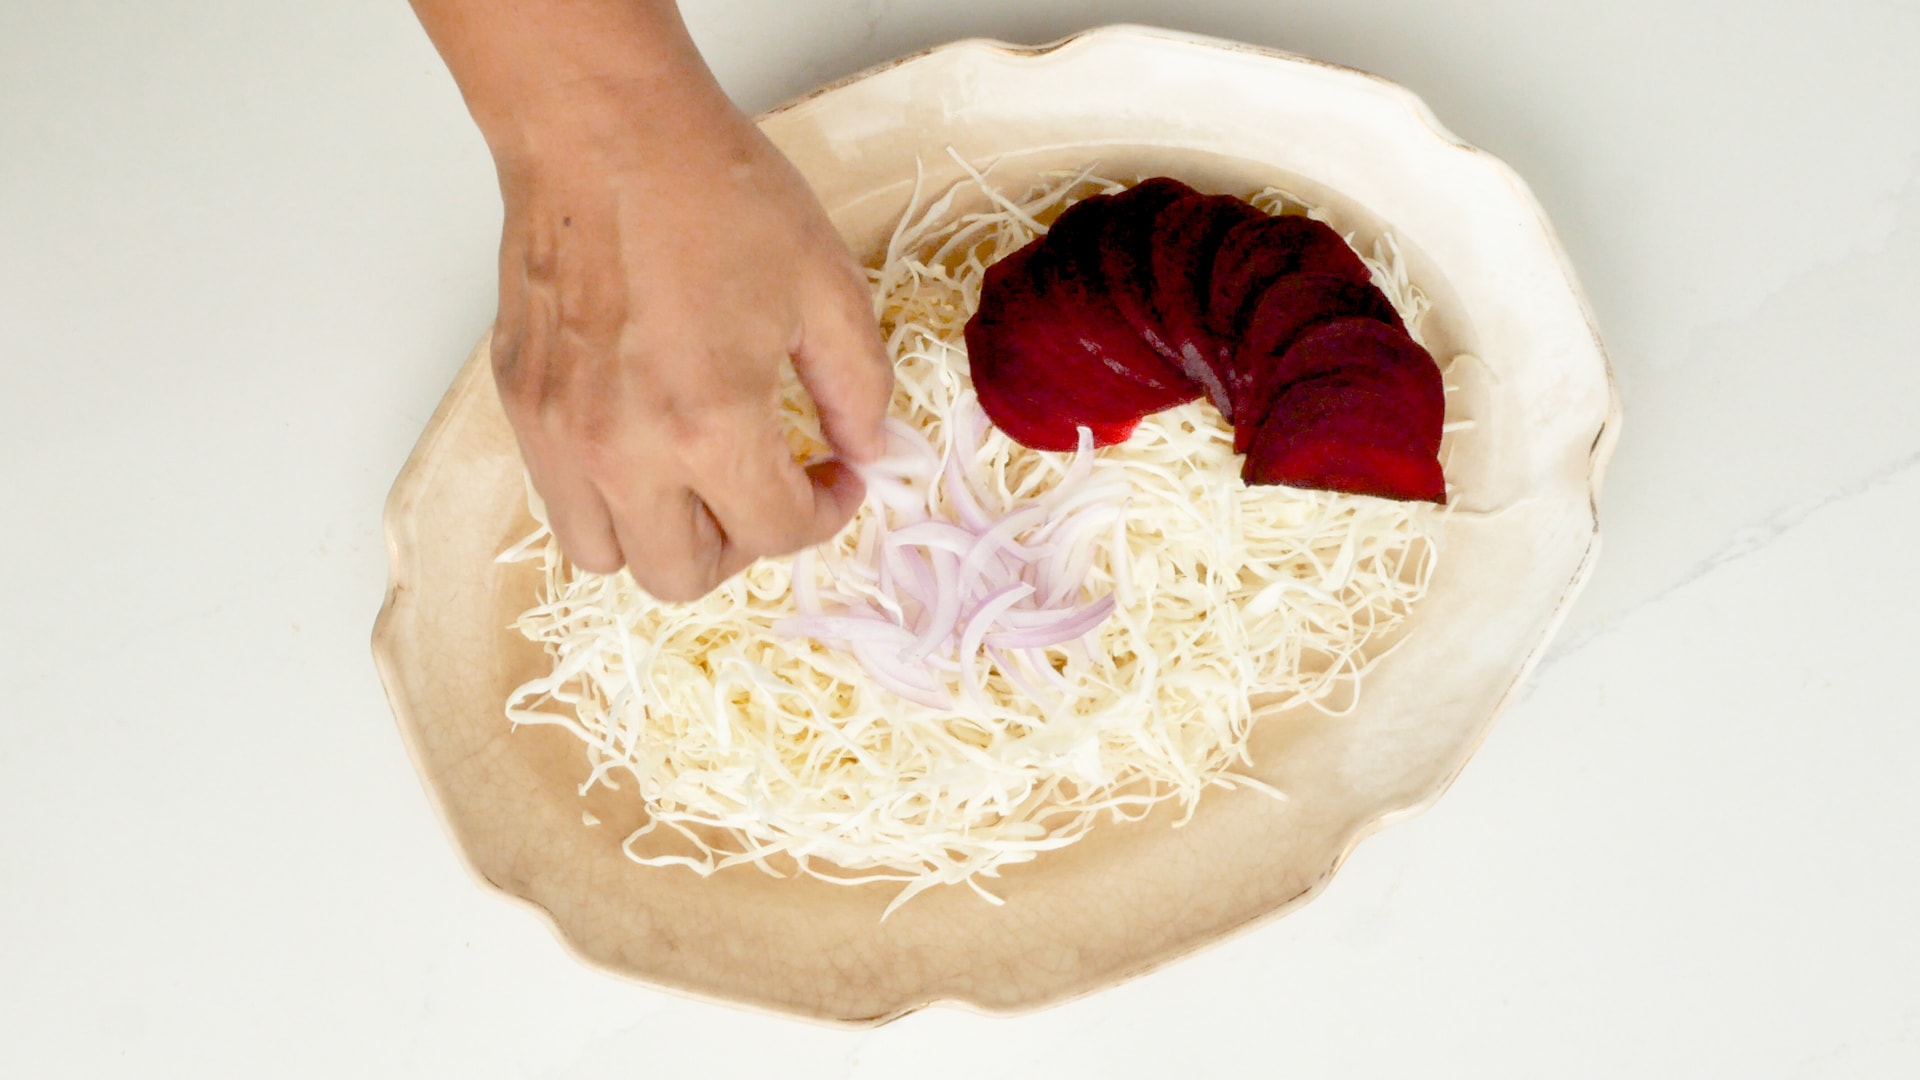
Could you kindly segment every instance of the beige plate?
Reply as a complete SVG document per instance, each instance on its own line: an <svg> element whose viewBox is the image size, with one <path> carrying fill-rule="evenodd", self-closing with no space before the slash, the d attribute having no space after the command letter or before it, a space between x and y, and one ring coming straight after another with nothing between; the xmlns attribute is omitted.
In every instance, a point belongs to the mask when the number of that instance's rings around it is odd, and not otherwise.
<svg viewBox="0 0 1920 1080"><path fill-rule="evenodd" d="M1110 28L1036 50L965 41L891 64L773 112L762 125L812 182L856 251L873 253L906 203L918 161L934 191L958 177L948 146L1017 190L1042 170L1099 161L1111 175L1171 174L1203 187L1243 193L1278 181L1330 206L1362 242L1389 226L1406 250L1412 275L1439 303L1426 332L1438 355L1470 350L1486 360L1453 405L1479 425L1453 442L1449 467L1463 509L1504 511L1449 519L1439 571L1406 645L1371 677L1358 713L1338 720L1295 712L1268 718L1255 733L1256 774L1293 794L1285 805L1248 792L1210 793L1189 825L1173 831L1165 818L1095 830L1085 842L1006 873L999 909L960 889L935 889L880 923L891 888L773 879L745 866L703 880L684 870L643 868L623 858L618 844L644 812L616 793L575 794L586 767L580 747L556 727L509 731L501 707L509 689L541 668L541 654L506 628L533 595L533 570L496 565L492 556L527 530L520 465L490 381L484 343L460 373L395 485L386 514L393 582L374 634L376 658L407 745L461 852L488 883L545 911L562 940L589 964L668 988L823 1019L874 1023L940 1000L997 1012L1029 1009L1110 985L1301 903L1320 890L1361 836L1435 799L1459 771L1554 630L1590 567L1597 541L1594 499L1618 419L1609 370L1579 289L1541 210L1506 166L1453 138L1412 94L1373 77L1288 55L1143 28ZM583 826L583 804L605 823Z"/></svg>

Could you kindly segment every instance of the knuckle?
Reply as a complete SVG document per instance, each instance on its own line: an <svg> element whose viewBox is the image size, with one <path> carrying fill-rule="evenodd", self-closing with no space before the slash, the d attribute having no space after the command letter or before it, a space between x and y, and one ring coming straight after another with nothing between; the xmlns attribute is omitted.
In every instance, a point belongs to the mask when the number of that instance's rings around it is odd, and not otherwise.
<svg viewBox="0 0 1920 1080"><path fill-rule="evenodd" d="M804 500L795 500L782 493L779 497L771 497L763 501L764 513L755 519L741 522L730 531L730 537L740 548L756 557L764 557L784 555L818 543L826 538L812 509Z"/></svg>
<svg viewBox="0 0 1920 1080"><path fill-rule="evenodd" d="M717 387L713 393L668 394L661 399L659 413L663 434L687 456L702 459L729 456L738 453L755 420L755 403L736 389Z"/></svg>
<svg viewBox="0 0 1920 1080"><path fill-rule="evenodd" d="M588 474L597 479L604 479L617 471L632 457L622 437L619 415L611 409L598 405L558 412L552 425L562 439L574 449Z"/></svg>
<svg viewBox="0 0 1920 1080"><path fill-rule="evenodd" d="M526 302L512 307L503 304L496 318L495 331L489 347L491 365L498 393L509 412L527 413L546 397L551 388L554 358L551 354L551 335L546 333L542 310L535 297Z"/></svg>
<svg viewBox="0 0 1920 1080"><path fill-rule="evenodd" d="M619 328L630 320L626 291L596 275L570 275L557 281L555 287L558 325L563 333L598 341L612 339Z"/></svg>
<svg viewBox="0 0 1920 1080"><path fill-rule="evenodd" d="M521 348L518 339L497 331L489 345L489 358L491 369L496 377L504 383L514 380L523 369Z"/></svg>
<svg viewBox="0 0 1920 1080"><path fill-rule="evenodd" d="M697 568L689 566L676 571L664 572L656 568L634 573L636 583L654 599L667 603L690 603L698 600L712 590L712 582L703 580Z"/></svg>
<svg viewBox="0 0 1920 1080"><path fill-rule="evenodd" d="M536 221L522 229L517 237L519 242L518 261L529 280L537 282L551 281L558 275L560 264L560 247L556 231L544 222Z"/></svg>
<svg viewBox="0 0 1920 1080"><path fill-rule="evenodd" d="M514 341L493 347L492 368L498 393L510 412L525 410L540 400L544 383L544 378L537 365L529 361Z"/></svg>
<svg viewBox="0 0 1920 1080"><path fill-rule="evenodd" d="M554 534L564 556L577 568L593 573L610 574L618 571L624 562L619 551L606 544L585 543L573 526L556 523Z"/></svg>
<svg viewBox="0 0 1920 1080"><path fill-rule="evenodd" d="M817 539L812 521L796 516L780 516L761 523L759 528L754 530L750 545L757 555L783 555L813 544Z"/></svg>
<svg viewBox="0 0 1920 1080"><path fill-rule="evenodd" d="M622 560L616 555L590 549L580 551L576 554L567 550L567 545L562 541L562 550L573 564L579 569L598 574L611 574L617 572L623 564Z"/></svg>

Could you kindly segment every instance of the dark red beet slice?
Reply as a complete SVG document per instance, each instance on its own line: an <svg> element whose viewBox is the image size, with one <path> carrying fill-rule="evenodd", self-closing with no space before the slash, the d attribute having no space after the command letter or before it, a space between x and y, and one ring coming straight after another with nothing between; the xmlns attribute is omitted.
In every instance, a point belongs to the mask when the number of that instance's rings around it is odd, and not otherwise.
<svg viewBox="0 0 1920 1080"><path fill-rule="evenodd" d="M1229 386L1234 400L1233 416L1246 422L1236 429L1236 442L1243 453L1252 428L1264 417L1281 385L1290 377L1279 371L1281 360L1293 343L1309 330L1338 318L1369 319L1401 332L1402 322L1386 297L1369 282L1358 282L1341 275L1306 272L1286 275L1275 282L1258 298L1234 352ZM1431 364L1423 353L1420 362Z"/></svg>
<svg viewBox="0 0 1920 1080"><path fill-rule="evenodd" d="M1207 298L1207 326L1220 340L1235 341L1244 333L1253 304L1277 279L1292 273L1327 273L1366 283L1371 276L1357 255L1333 229L1308 217L1290 216L1264 217L1237 227L1221 240Z"/></svg>
<svg viewBox="0 0 1920 1080"><path fill-rule="evenodd" d="M1207 318L1211 280L1218 262L1215 255L1224 239L1237 227L1266 218L1265 213L1234 197L1197 195L1172 202L1156 217L1150 242L1153 279L1153 306L1167 342L1174 350L1181 370L1204 390L1221 413L1232 421L1232 400L1226 384L1231 361L1229 343L1208 329Z"/></svg>
<svg viewBox="0 0 1920 1080"><path fill-rule="evenodd" d="M1017 251L987 270L978 310L966 325L965 334L976 393L990 419L1016 441L1036 450L1070 450L1077 444L1077 426L1091 427L1098 446L1124 441L1140 418L1195 398L1199 392L1177 375L1156 385L1139 377L1140 366L1172 372L1107 305L1091 302L1094 297L1041 243Z"/></svg>
<svg viewBox="0 0 1920 1080"><path fill-rule="evenodd" d="M1400 330L1369 319L1339 319L1303 333L1268 374L1277 389L1258 424L1248 423L1242 476L1249 484L1274 483L1404 499L1445 500L1444 480L1437 459L1444 413L1444 387L1431 357Z"/></svg>
<svg viewBox="0 0 1920 1080"><path fill-rule="evenodd" d="M1100 244L1102 273L1109 296L1120 315L1163 359L1178 367L1180 355L1168 339L1155 307L1152 257L1154 224L1158 214L1174 202L1186 197L1198 197L1198 193L1182 182L1156 176L1113 196Z"/></svg>
<svg viewBox="0 0 1920 1080"><path fill-rule="evenodd" d="M1445 409L1443 381L1430 355L1397 327L1366 318L1339 318L1311 327L1294 339L1284 354L1262 366L1247 398L1249 409L1244 422L1235 426L1235 452L1247 452L1252 440L1267 422L1275 403L1293 383L1336 375L1354 378L1364 376L1385 383L1410 421L1431 432L1436 446Z"/></svg>
<svg viewBox="0 0 1920 1080"><path fill-rule="evenodd" d="M1430 354L1415 342L1401 328L1365 318L1338 318L1314 327L1301 334L1281 357L1271 376L1282 388L1293 382L1339 372L1362 370L1395 378L1405 390L1409 405L1420 406L1419 415L1438 425L1445 408L1443 379Z"/></svg>
<svg viewBox="0 0 1920 1080"><path fill-rule="evenodd" d="M1323 438L1296 436L1279 445L1265 445L1257 440L1243 473L1249 484L1285 484L1289 486L1410 501L1426 501L1442 504L1446 501L1445 481L1438 461L1433 456L1387 446L1358 443L1350 436ZM1259 480L1250 478L1257 473L1267 478Z"/></svg>
<svg viewBox="0 0 1920 1080"><path fill-rule="evenodd" d="M1367 377L1328 376L1304 381L1290 388L1257 432L1242 469L1243 479L1250 484L1275 484L1407 500L1445 501L1445 481L1437 457L1438 438L1431 438L1410 419L1396 413L1397 399Z"/></svg>
<svg viewBox="0 0 1920 1080"><path fill-rule="evenodd" d="M1126 207L1119 196L1095 195L1076 203L1061 214L1039 242L1033 270L1056 301L1083 313L1089 339L1097 342L1103 358L1117 363L1124 374L1156 389L1180 387L1187 381L1177 366L1159 354L1120 313L1111 294L1103 266L1103 246L1109 223Z"/></svg>

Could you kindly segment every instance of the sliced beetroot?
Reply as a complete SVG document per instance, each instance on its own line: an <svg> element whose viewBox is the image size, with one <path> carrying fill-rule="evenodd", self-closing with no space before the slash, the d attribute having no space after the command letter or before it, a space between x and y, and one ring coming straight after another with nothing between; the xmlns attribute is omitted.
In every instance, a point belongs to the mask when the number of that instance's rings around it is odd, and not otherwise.
<svg viewBox="0 0 1920 1080"><path fill-rule="evenodd" d="M1283 484L1301 488L1442 504L1446 501L1445 481L1437 458L1416 451L1357 441L1352 435L1323 436L1298 434L1284 439L1257 440L1247 459L1242 475L1248 484Z"/></svg>
<svg viewBox="0 0 1920 1080"><path fill-rule="evenodd" d="M1029 245L1035 252L1032 271L1058 303L1082 312L1088 340L1097 344L1102 357L1118 365L1116 370L1154 389L1184 388L1186 377L1132 328L1117 307L1103 267L1103 251L1108 228L1117 213L1124 213L1127 206L1120 196L1094 195L1072 205L1055 220L1044 237Z"/></svg>
<svg viewBox="0 0 1920 1080"><path fill-rule="evenodd" d="M1292 343L1306 331L1333 319L1355 318L1377 322L1404 334L1402 319L1386 296L1369 281L1355 281L1341 275L1302 271L1279 278L1257 299L1238 342L1240 352L1252 356L1264 353L1283 355Z"/></svg>
<svg viewBox="0 0 1920 1080"><path fill-rule="evenodd" d="M1400 317L1385 296L1369 282L1357 282L1343 275L1304 272L1286 275L1272 284L1259 298L1232 353L1230 388L1234 403L1233 417L1246 420L1243 429L1249 429L1263 418L1281 384L1293 377L1279 370L1281 360L1296 340L1312 329L1338 319L1355 318L1377 322L1405 338ZM1236 441L1242 448L1249 436L1236 429ZM1428 365L1432 362L1422 353L1419 360Z"/></svg>
<svg viewBox="0 0 1920 1080"><path fill-rule="evenodd" d="M1196 195L1171 202L1157 215L1152 232L1153 309L1183 373L1200 386L1222 414L1232 421L1232 402L1227 383L1230 361L1230 343L1208 329L1207 317L1211 280L1219 263L1216 255L1224 239L1238 227L1267 218L1263 212L1232 196Z"/></svg>
<svg viewBox="0 0 1920 1080"><path fill-rule="evenodd" d="M1272 284L1284 276L1296 273L1328 273L1364 283L1370 280L1370 272L1340 235L1325 224L1303 216L1265 216L1237 227L1221 240L1207 296L1207 326L1220 340L1235 341L1245 332L1253 305Z"/></svg>
<svg viewBox="0 0 1920 1080"><path fill-rule="evenodd" d="M1037 243L1016 252L987 269L979 308L964 328L975 390L990 419L1013 439L1035 450L1070 450L1077 445L1077 427L1091 427L1098 446L1125 440L1140 418L1198 397L1198 391L1178 376L1154 384L1140 378L1140 365L1171 371L1106 304L1092 303L1093 295Z"/></svg>
<svg viewBox="0 0 1920 1080"><path fill-rule="evenodd" d="M1153 231L1158 213L1181 198L1200 197L1190 186L1170 178L1156 176L1113 196L1100 241L1101 266L1108 293L1118 313L1162 358L1179 367L1180 354L1169 341L1154 306Z"/></svg>
<svg viewBox="0 0 1920 1080"><path fill-rule="evenodd" d="M1244 443L1243 479L1250 484L1272 483L1386 497L1444 502L1445 487L1437 457L1444 414L1444 391L1437 365L1403 331L1369 319L1341 319L1307 331L1286 353L1268 375L1277 387L1258 422L1236 427L1236 441Z"/></svg>
<svg viewBox="0 0 1920 1080"><path fill-rule="evenodd" d="M1063 212L1046 235L988 269L980 303L965 332L978 399L995 424L1026 447L1056 451L1074 448L1083 425L1102 446L1124 441L1143 417L1206 393L1235 427L1235 448L1248 454L1241 475L1248 484L1277 483L1394 498L1445 501L1445 483L1437 460L1445 396L1436 364L1410 337L1358 258L1332 229L1306 218L1269 216L1237 198L1202 195L1162 177L1113 196L1092 196Z"/></svg>
<svg viewBox="0 0 1920 1080"><path fill-rule="evenodd" d="M1446 411L1446 392L1433 359L1401 329L1377 320L1348 318L1328 320L1299 333L1281 356L1269 356L1252 370L1252 379L1241 399L1243 420L1232 428L1234 454L1245 454L1275 404L1291 383L1338 373L1361 373L1392 382L1394 395L1402 397L1417 419L1438 432Z"/></svg>
<svg viewBox="0 0 1920 1080"><path fill-rule="evenodd" d="M1399 328L1370 318L1337 318L1304 330L1278 358L1270 357L1261 365L1244 399L1243 421L1235 425L1235 452L1247 453L1260 430L1268 424L1276 403L1295 383L1334 376L1375 381L1398 403L1398 411L1421 431L1431 431L1436 448L1445 408L1443 380L1430 355Z"/></svg>
<svg viewBox="0 0 1920 1080"><path fill-rule="evenodd" d="M1438 431L1428 431L1402 411L1402 401L1369 377L1326 376L1297 383L1284 394L1255 435L1241 472L1247 484L1276 484L1406 500L1445 501L1445 480L1437 457Z"/></svg>
<svg viewBox="0 0 1920 1080"><path fill-rule="evenodd" d="M1367 372L1394 380L1403 390L1408 406L1418 406L1418 415L1435 426L1436 435L1445 407L1443 379L1430 354L1399 327L1364 318L1340 318L1311 328L1299 336L1282 356L1271 377L1281 386L1334 373Z"/></svg>

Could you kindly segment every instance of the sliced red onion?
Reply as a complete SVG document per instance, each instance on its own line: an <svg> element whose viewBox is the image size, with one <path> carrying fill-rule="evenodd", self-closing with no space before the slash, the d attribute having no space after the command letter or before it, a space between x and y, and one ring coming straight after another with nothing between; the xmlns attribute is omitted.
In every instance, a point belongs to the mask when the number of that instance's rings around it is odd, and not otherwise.
<svg viewBox="0 0 1920 1080"><path fill-rule="evenodd" d="M1086 425L1077 428L1077 444L1073 456L1061 480L1047 500L1049 504L1070 496L1083 485L1091 475L1094 463L1095 449L1093 432Z"/></svg>
<svg viewBox="0 0 1920 1080"><path fill-rule="evenodd" d="M866 484L868 493L887 508L907 512L918 511L924 513L925 495L907 483L867 466L855 468Z"/></svg>
<svg viewBox="0 0 1920 1080"><path fill-rule="evenodd" d="M894 530L891 538L895 544L938 548L963 556L973 550L979 539L978 534L955 524L936 520L925 520Z"/></svg>
<svg viewBox="0 0 1920 1080"><path fill-rule="evenodd" d="M959 567L954 566L951 553L934 551L933 574L935 585L935 602L919 630L917 643L907 653L906 660L922 660L944 642L952 637L960 615L962 596L959 581Z"/></svg>
<svg viewBox="0 0 1920 1080"><path fill-rule="evenodd" d="M1000 621L1003 628L1018 630L1052 626L1061 616L1061 610L1044 608L1034 609L1015 608L1004 613Z"/></svg>
<svg viewBox="0 0 1920 1080"><path fill-rule="evenodd" d="M883 646L857 641L850 643L850 649L866 671L884 688L902 698L936 709L949 709L954 703L951 693L927 680L926 665L907 662Z"/></svg>
<svg viewBox="0 0 1920 1080"><path fill-rule="evenodd" d="M1115 607L1114 597L1110 594L1077 609L1053 610L1046 613L1053 617L1051 622L1032 625L1016 629L995 630L987 634L985 640L988 644L1000 647L1024 649L1049 647L1083 637L1101 625L1112 613Z"/></svg>
<svg viewBox="0 0 1920 1080"><path fill-rule="evenodd" d="M940 652L936 652L928 656L923 662L931 669L948 674L958 674L961 670L961 666L958 661Z"/></svg>
<svg viewBox="0 0 1920 1080"><path fill-rule="evenodd" d="M983 709L990 708L977 675L977 658L985 636L994 619L1006 610L1033 593L1032 586L1023 583L1000 590L988 599L967 623L960 639L961 682L963 691Z"/></svg>
<svg viewBox="0 0 1920 1080"><path fill-rule="evenodd" d="M991 526L991 517L979 499L961 450L970 453L982 445L987 433L987 417L975 399L969 396L958 405L952 420L951 450L946 459L944 473L944 490L953 503L962 525L977 532L982 532Z"/></svg>
<svg viewBox="0 0 1920 1080"><path fill-rule="evenodd" d="M1049 606L1058 604L1081 591L1097 551L1096 533L1091 530L1082 531L1071 546L1048 563L1049 567L1059 567L1044 601Z"/></svg>
<svg viewBox="0 0 1920 1080"><path fill-rule="evenodd" d="M937 594L937 588L927 558L912 547L904 545L896 549L906 571L900 578L899 587L925 611L934 605Z"/></svg>
<svg viewBox="0 0 1920 1080"><path fill-rule="evenodd" d="M923 480L929 480L941 471L942 455L921 432L904 421L890 417L885 424L890 438L898 443L905 451L904 455L911 464L911 476Z"/></svg>
<svg viewBox="0 0 1920 1080"><path fill-rule="evenodd" d="M1023 564L1010 564L1009 560L993 559L986 562L977 573L963 580L962 594L964 603L963 623L987 598L1000 591L1017 584L1034 584L1025 580L1020 571L1025 568Z"/></svg>
<svg viewBox="0 0 1920 1080"><path fill-rule="evenodd" d="M1046 516L1046 508L1034 504L1007 514L977 539L974 548L965 555L960 568L960 577L963 588L983 573L990 558L999 552L1002 546L1020 532L1038 525Z"/></svg>
<svg viewBox="0 0 1920 1080"><path fill-rule="evenodd" d="M1052 520L1035 533L1036 537L1049 537L1072 518L1075 513L1086 508L1095 508L1119 514L1131 489L1125 482L1110 481L1105 483L1087 484L1078 491L1051 504L1048 509Z"/></svg>
<svg viewBox="0 0 1920 1080"><path fill-rule="evenodd" d="M964 468L956 455L948 459L945 471L944 491L948 494L963 526L976 531L983 531L990 526L992 520L976 497Z"/></svg>
<svg viewBox="0 0 1920 1080"><path fill-rule="evenodd" d="M1013 653L992 644L993 635L989 634L986 640L986 652L995 665L1015 688L1032 700L1045 706L1049 705L1049 696L1029 681L1021 669L1024 665L1018 661Z"/></svg>
<svg viewBox="0 0 1920 1080"><path fill-rule="evenodd" d="M851 558L824 560L834 586L823 590L818 579L819 557L808 551L794 561L796 615L776 625L779 632L816 638L847 649L881 688L932 709L953 707L952 675L967 698L986 708L982 653L1016 689L1050 713L1078 694L1043 651L1063 644L1085 653L1086 638L1116 609L1114 596L1078 603L1097 549L1126 494L1125 483L1092 481L1096 457L1093 432L1082 428L1073 457L1047 495L1003 514L966 465L990 434L978 403L965 401L952 418L951 450L944 458L922 434L897 421L889 421L887 455L857 470L870 486L875 511L862 526ZM943 520L928 511L942 505L957 520Z"/></svg>

